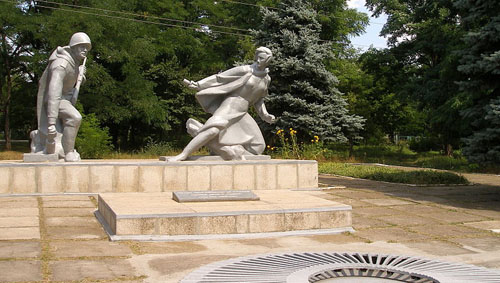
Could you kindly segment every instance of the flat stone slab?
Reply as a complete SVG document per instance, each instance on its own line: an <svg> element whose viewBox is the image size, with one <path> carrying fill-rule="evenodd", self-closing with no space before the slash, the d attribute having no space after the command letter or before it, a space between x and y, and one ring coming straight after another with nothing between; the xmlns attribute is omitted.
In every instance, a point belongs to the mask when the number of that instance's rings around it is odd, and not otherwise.
<svg viewBox="0 0 500 283"><path fill-rule="evenodd" d="M171 192L159 193L141 193L105 194L99 195L97 216L112 240L122 239L126 240L128 236L134 236L133 240L139 240L142 235L144 240L151 239L151 236L163 236L166 241L170 236L178 240L183 236L187 239L193 239L192 236L205 235L236 235L266 233L288 233L298 231L307 231L312 234L316 231L327 231L339 233L347 231L352 231L351 206L320 198L309 192L282 190L261 190L253 192L261 200L253 201L197 202L186 202L180 203L173 200Z"/></svg>
<svg viewBox="0 0 500 283"><path fill-rule="evenodd" d="M183 191L173 192L173 200L174 200L180 203L185 202L207 202L230 201L256 201L261 199L251 191L247 190L238 191L232 190L224 191L220 191Z"/></svg>
<svg viewBox="0 0 500 283"><path fill-rule="evenodd" d="M23 156L23 161L28 163L37 162L57 162L59 161L58 154L43 154L29 153L25 153Z"/></svg>
<svg viewBox="0 0 500 283"><path fill-rule="evenodd" d="M223 157L212 155L202 155L198 156L189 156L186 161L224 161ZM245 155L243 156L244 160L270 160L272 156L266 155ZM161 161L167 161L167 159L173 157L171 156L160 156L159 159Z"/></svg>
<svg viewBox="0 0 500 283"><path fill-rule="evenodd" d="M40 281L43 279L42 276L41 265L40 261L0 261L0 282L9 282Z"/></svg>

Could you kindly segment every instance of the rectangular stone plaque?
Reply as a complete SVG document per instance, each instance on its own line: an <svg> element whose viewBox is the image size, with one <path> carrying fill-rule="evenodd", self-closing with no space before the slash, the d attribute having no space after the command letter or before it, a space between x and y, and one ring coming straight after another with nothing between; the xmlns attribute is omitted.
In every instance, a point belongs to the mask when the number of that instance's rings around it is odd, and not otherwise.
<svg viewBox="0 0 500 283"><path fill-rule="evenodd" d="M250 190L221 190L219 191L181 191L173 192L173 200L174 200L180 203L185 202L206 202L229 201L253 201L261 199Z"/></svg>

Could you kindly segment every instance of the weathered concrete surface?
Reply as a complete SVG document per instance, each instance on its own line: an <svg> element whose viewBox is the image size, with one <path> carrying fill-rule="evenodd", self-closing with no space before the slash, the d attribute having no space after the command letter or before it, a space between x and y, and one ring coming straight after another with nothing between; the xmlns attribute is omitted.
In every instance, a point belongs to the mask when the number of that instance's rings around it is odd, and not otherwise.
<svg viewBox="0 0 500 283"><path fill-rule="evenodd" d="M21 260L19 261L0 261L0 282L9 282L32 281L37 281L42 280L41 271L41 265L39 261L27 261Z"/></svg>
<svg viewBox="0 0 500 283"><path fill-rule="evenodd" d="M0 258L30 258L39 257L41 253L41 246L39 242L35 241L15 241L17 242L9 241L0 241Z"/></svg>
<svg viewBox="0 0 500 283"><path fill-rule="evenodd" d="M353 226L356 232L351 234L283 237L253 239L211 240L180 242L126 242L110 243L92 214L96 207L80 207L80 201L94 203L86 196L64 196L39 198L43 207L39 211L37 198L30 197L0 198L0 217L40 217L41 228L29 227L39 232L41 239L20 240L20 233L7 240L0 240L0 282L30 281L39 283L58 280L65 281L77 280L89 282L100 280L108 282L177 282L193 270L205 264L234 257L266 253L302 251L348 251L410 255L500 269L500 234L491 232L500 220L500 181L494 185L479 185L459 187L415 187L335 177L320 176L320 183L345 187L316 193L319 197L353 206ZM67 207L45 207L45 202L63 201ZM3 207L2 203L9 203L9 207Z"/></svg>
<svg viewBox="0 0 500 283"><path fill-rule="evenodd" d="M50 267L52 271L52 280L57 281L68 281L85 279L92 280L98 280L117 279L134 277L136 274L134 269L129 262L123 259L106 259L104 260L71 260L50 262Z"/></svg>
<svg viewBox="0 0 500 283"><path fill-rule="evenodd" d="M50 244L51 249L53 254L57 257L62 257L66 258L75 257L104 257L102 256L111 257L123 257L132 255L132 251L129 247L125 245L121 245L117 243L106 241L91 240L87 241L79 241L76 246L74 241L55 241Z"/></svg>

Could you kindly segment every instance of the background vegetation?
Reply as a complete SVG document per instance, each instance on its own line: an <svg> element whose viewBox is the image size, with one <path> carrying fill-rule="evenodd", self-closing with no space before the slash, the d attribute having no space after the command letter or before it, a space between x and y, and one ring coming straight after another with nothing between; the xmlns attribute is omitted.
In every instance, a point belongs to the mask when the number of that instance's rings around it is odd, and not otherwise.
<svg viewBox="0 0 500 283"><path fill-rule="evenodd" d="M269 153L283 157L398 164L468 171L497 171L500 157L500 4L495 0L422 1L416 0L367 0L367 6L374 14L387 13L388 21L381 33L389 38L389 48L357 50L349 42L350 36L362 34L368 22L368 16L348 8L345 0L251 0L237 1L175 0L152 0L138 1L120 0L38 1L0 0L0 139L5 139L4 151L19 149L10 140L28 138L30 131L36 128L35 110L37 85L51 51L58 46L66 45L74 31L84 31L92 38L93 45L88 62L87 83L83 85L78 106L85 117L77 146L84 158L118 157L130 153L152 156L171 153L183 147L189 139L183 123L190 117L202 120L208 118L195 101L193 92L183 87L181 81L185 78L196 80L252 59L256 45L266 45L274 51L276 59L270 68L272 79L268 108L281 119L271 127L264 127Z"/></svg>

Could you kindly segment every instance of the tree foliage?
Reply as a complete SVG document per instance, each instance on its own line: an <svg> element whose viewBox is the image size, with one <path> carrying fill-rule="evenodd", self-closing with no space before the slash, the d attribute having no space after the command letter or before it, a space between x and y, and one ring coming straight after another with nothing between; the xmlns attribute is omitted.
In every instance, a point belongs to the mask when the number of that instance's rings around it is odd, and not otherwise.
<svg viewBox="0 0 500 283"><path fill-rule="evenodd" d="M460 64L457 69L466 76L459 82L461 99L465 102L466 107L461 113L465 120L471 121L472 134L464 139L465 145L463 152L470 161L484 164L493 163L500 164L500 43L500 6L497 1L488 0L484 1L460 0L455 3L462 20L462 26L465 31L463 38L466 47L459 51L460 59Z"/></svg>
<svg viewBox="0 0 500 283"><path fill-rule="evenodd" d="M357 133L362 129L363 118L348 113L346 101L336 87L338 81L336 77L326 69L325 63L332 59L331 43L321 41L320 36L322 27L318 19L318 15L311 5L301 0L297 1L283 0L280 4L278 10L262 9L263 16L262 23L254 34L258 45L269 47L273 52L272 80L269 93L268 106L270 112L278 116L277 128L293 128L305 134L308 140L316 134L325 140L346 142L348 137L357 137Z"/></svg>

